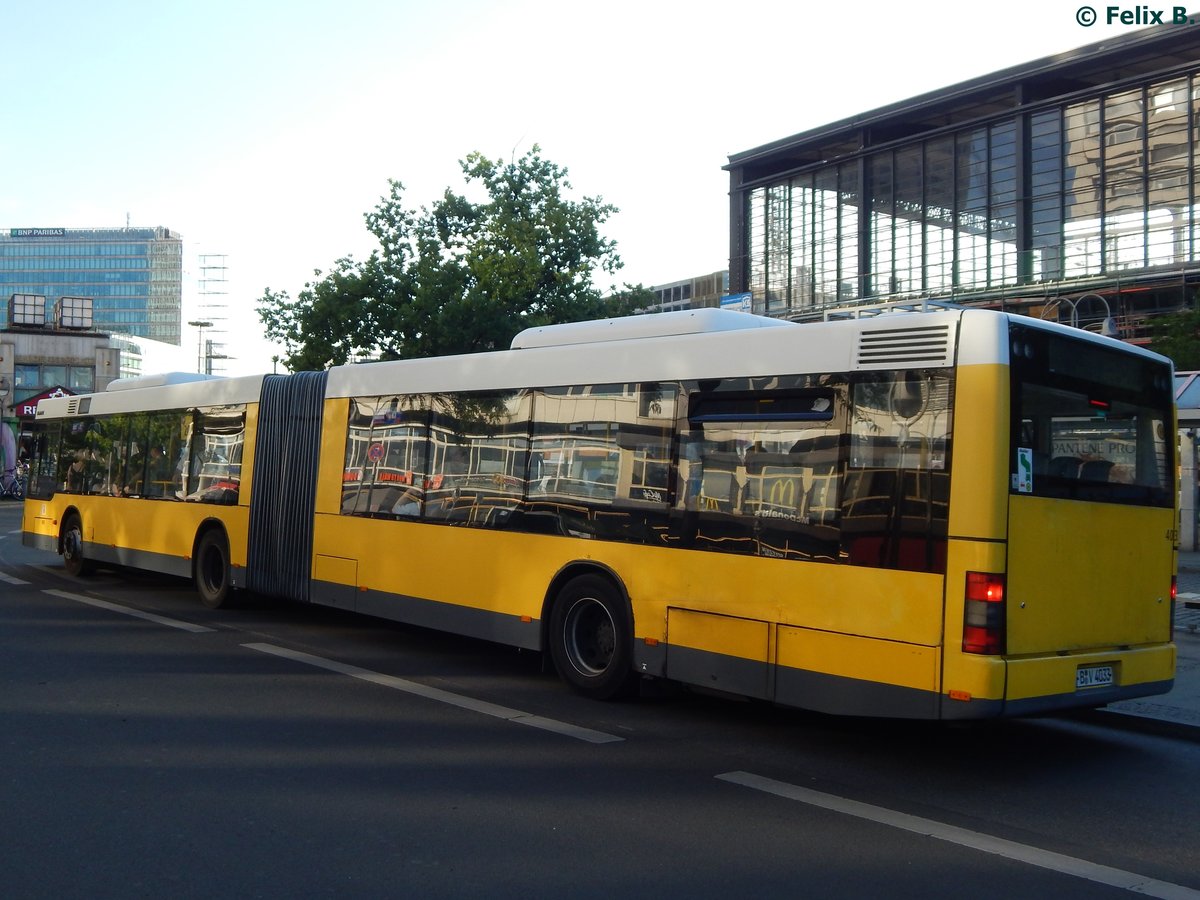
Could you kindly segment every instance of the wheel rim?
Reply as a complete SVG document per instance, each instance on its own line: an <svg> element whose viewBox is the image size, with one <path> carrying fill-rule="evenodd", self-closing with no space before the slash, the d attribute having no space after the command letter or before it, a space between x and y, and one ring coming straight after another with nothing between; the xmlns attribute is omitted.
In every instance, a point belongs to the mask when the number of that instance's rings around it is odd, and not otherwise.
<svg viewBox="0 0 1200 900"><path fill-rule="evenodd" d="M603 674L610 667L616 648L616 627L611 615L606 607L596 599L588 597L576 600L566 614L564 633L566 655L572 666L581 674L595 676Z"/></svg>
<svg viewBox="0 0 1200 900"><path fill-rule="evenodd" d="M72 522L68 527L64 535L63 544L63 555L69 561L74 561L80 559L82 555L81 547L82 545L82 538L81 529L77 523Z"/></svg>

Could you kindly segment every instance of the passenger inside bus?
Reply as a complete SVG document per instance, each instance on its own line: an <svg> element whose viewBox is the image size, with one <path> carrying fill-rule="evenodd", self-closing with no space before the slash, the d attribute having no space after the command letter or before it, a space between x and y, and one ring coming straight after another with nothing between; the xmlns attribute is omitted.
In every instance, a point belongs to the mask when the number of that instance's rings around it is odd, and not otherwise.
<svg viewBox="0 0 1200 900"><path fill-rule="evenodd" d="M75 460L67 467L66 490L74 492L84 492L87 484L86 472L87 450L80 449L75 452Z"/></svg>
<svg viewBox="0 0 1200 900"><path fill-rule="evenodd" d="M164 449L157 445L153 445L150 450L150 455L147 466L145 492L146 496L161 497L166 496L171 483L171 470Z"/></svg>

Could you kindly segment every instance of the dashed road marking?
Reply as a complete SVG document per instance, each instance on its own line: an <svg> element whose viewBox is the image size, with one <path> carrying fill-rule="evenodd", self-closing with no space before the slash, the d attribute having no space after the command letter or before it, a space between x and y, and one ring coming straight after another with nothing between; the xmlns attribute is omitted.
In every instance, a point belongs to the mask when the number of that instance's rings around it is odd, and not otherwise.
<svg viewBox="0 0 1200 900"><path fill-rule="evenodd" d="M348 676L459 708L556 733L591 743L605 743L622 742L624 738L560 721L530 714L525 712L439 689L321 657L265 643L243 644L247 648Z"/></svg>
<svg viewBox="0 0 1200 900"><path fill-rule="evenodd" d="M1002 857L1148 896L1170 900L1199 900L1200 891L1178 884L1160 881L1133 873L927 819L809 789L745 772L737 771L715 776L720 780L740 785L788 799L938 839Z"/></svg>
<svg viewBox="0 0 1200 900"><path fill-rule="evenodd" d="M193 633L213 632L217 629L167 617L75 593L50 589L44 593L106 610L141 619L169 627Z"/></svg>

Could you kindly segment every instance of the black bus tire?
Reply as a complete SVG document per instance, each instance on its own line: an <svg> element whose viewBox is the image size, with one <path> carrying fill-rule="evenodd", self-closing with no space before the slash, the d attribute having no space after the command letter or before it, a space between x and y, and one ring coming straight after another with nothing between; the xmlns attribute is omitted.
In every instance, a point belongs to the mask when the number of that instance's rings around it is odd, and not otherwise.
<svg viewBox="0 0 1200 900"><path fill-rule="evenodd" d="M197 546L194 564L194 583L202 604L208 608L217 609L230 605L232 600L231 569L228 543L223 532L218 529L210 529L203 534Z"/></svg>
<svg viewBox="0 0 1200 900"><path fill-rule="evenodd" d="M549 649L557 671L566 683L577 692L595 699L608 700L630 695L637 685L638 677L632 666L632 625L623 597L610 581L599 575L588 574L571 579L558 593L551 612L549 631Z"/></svg>
<svg viewBox="0 0 1200 900"><path fill-rule="evenodd" d="M61 544L64 567L69 574L76 577L83 577L91 574L94 570L94 564L85 558L83 550L82 522L78 513L71 512L64 520L61 535Z"/></svg>

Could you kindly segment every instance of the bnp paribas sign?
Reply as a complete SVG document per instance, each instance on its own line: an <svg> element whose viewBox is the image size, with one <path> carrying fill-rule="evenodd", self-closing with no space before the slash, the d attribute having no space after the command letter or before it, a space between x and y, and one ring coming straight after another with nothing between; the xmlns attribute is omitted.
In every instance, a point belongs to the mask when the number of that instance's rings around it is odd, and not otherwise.
<svg viewBox="0 0 1200 900"><path fill-rule="evenodd" d="M61 237L65 236L65 228L10 228L10 237L14 238L23 237Z"/></svg>

